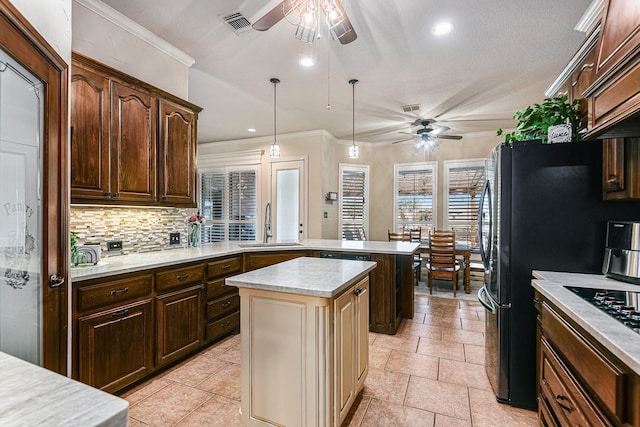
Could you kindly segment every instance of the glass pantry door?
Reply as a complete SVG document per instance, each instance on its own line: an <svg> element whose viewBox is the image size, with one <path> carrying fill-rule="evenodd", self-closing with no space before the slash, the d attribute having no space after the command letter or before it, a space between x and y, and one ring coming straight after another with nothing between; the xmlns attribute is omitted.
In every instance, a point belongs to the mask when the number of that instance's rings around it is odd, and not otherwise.
<svg viewBox="0 0 640 427"><path fill-rule="evenodd" d="M0 351L7 353L38 365L43 365L43 319L42 234L42 191L43 99L42 82L0 49Z"/></svg>

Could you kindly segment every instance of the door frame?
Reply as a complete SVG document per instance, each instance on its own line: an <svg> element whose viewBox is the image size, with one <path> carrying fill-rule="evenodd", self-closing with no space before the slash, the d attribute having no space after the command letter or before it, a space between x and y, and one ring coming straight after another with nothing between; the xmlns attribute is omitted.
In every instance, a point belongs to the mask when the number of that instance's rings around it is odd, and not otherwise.
<svg viewBox="0 0 640 427"><path fill-rule="evenodd" d="M43 317L42 321L43 347L43 367L64 375L67 371L68 299L69 256L68 145L68 66L65 62L19 11L7 0L0 0L0 47L43 82L44 102L43 140L42 145L43 160L42 187L42 257ZM62 283L56 287L49 286L49 278L54 275L62 279Z"/></svg>
<svg viewBox="0 0 640 427"><path fill-rule="evenodd" d="M269 164L269 182L267 202L271 202L272 206L272 211L277 214L277 207L274 200L275 192L275 184L274 173L277 168L273 167L277 164L288 163L301 163L298 167L300 171L300 185L299 189L300 195L300 202L302 209L299 217L303 225L301 234L299 234L299 240L307 238L308 220L308 170L308 155L296 157L289 157L271 158ZM276 216L275 213L272 217L272 230L277 238ZM264 227L264 217L261 225Z"/></svg>

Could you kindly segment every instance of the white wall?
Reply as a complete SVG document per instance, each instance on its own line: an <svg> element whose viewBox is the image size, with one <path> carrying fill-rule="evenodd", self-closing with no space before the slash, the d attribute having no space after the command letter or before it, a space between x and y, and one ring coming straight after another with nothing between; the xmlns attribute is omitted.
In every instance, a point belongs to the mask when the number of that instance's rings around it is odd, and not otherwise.
<svg viewBox="0 0 640 427"><path fill-rule="evenodd" d="M68 64L70 64L71 52L71 19L72 13L71 0L9 0L16 8L33 26L62 58Z"/></svg>
<svg viewBox="0 0 640 427"><path fill-rule="evenodd" d="M113 9L98 0L73 0L73 31L72 46L74 51L96 60L188 101L189 69L193 59Z"/></svg>

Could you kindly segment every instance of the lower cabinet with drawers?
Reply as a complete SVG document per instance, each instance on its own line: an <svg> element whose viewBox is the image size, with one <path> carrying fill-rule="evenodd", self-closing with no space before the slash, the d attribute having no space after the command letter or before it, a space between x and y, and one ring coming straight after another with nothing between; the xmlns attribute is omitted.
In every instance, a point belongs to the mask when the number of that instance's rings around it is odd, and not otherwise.
<svg viewBox="0 0 640 427"><path fill-rule="evenodd" d="M87 280L75 280L73 284L72 318L72 378L108 392L116 392L185 357L227 335L239 332L239 300L237 288L224 286L224 278L242 271L242 255L202 262L180 264L168 267Z"/></svg>
<svg viewBox="0 0 640 427"><path fill-rule="evenodd" d="M540 426L640 426L640 378L606 349L539 294L536 297L538 313L538 378L539 384L538 410Z"/></svg>
<svg viewBox="0 0 640 427"><path fill-rule="evenodd" d="M229 334L239 332L239 310L240 304L239 299L238 288L225 285L225 278L242 272L242 255L238 255L231 257L212 261L207 264L206 307L206 324L205 339L208 344Z"/></svg>

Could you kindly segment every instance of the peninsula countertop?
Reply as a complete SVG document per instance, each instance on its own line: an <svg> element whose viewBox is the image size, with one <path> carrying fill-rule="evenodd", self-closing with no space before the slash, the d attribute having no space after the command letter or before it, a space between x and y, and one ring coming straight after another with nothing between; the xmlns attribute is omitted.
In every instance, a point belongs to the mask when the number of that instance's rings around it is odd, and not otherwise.
<svg viewBox="0 0 640 427"><path fill-rule="evenodd" d="M49 426L126 426L128 421L128 402L122 399L4 353L0 352L0 425Z"/></svg>
<svg viewBox="0 0 640 427"><path fill-rule="evenodd" d="M541 271L533 271L534 278L532 282L534 288L607 348L624 363L635 372L640 374L640 336L632 330L569 290L565 286L640 292L640 286L607 278L603 275Z"/></svg>
<svg viewBox="0 0 640 427"><path fill-rule="evenodd" d="M71 269L71 280L86 280L154 268L158 268L186 262L196 261L251 252L295 250L311 250L362 253L373 253L411 256L417 249L420 243L404 242L333 240L324 239L305 239L298 242L289 243L283 242L275 242L264 245L256 242L223 242L206 244L193 248L182 248L134 254L111 256L102 259L98 265L77 267Z"/></svg>
<svg viewBox="0 0 640 427"><path fill-rule="evenodd" d="M236 286L240 288L248 288L302 295L330 298L334 297L353 284L364 274L376 268L376 262L305 257L301 257L224 279L227 285Z"/></svg>

